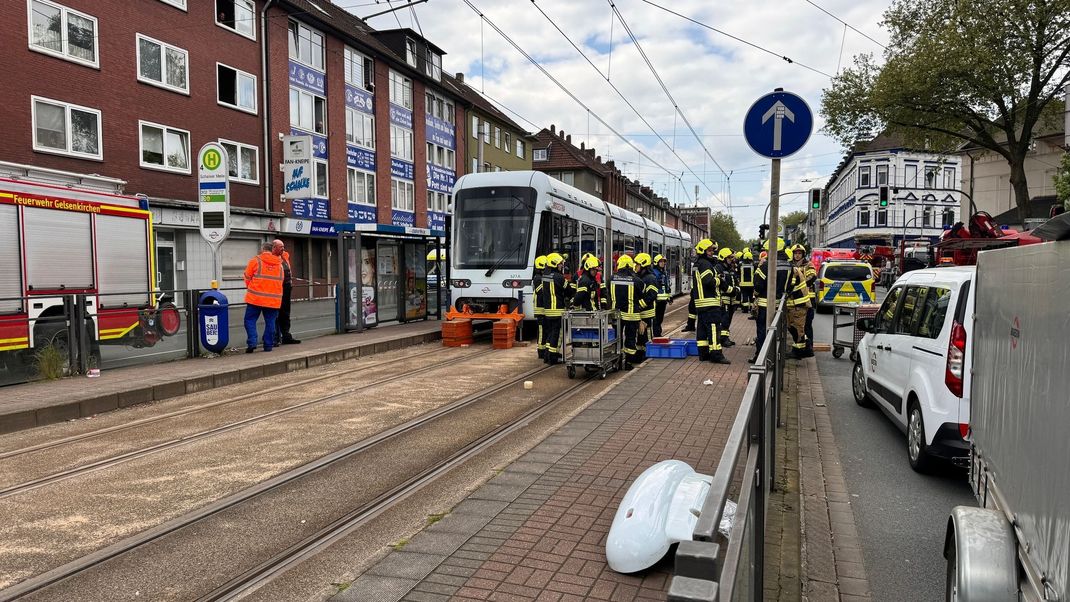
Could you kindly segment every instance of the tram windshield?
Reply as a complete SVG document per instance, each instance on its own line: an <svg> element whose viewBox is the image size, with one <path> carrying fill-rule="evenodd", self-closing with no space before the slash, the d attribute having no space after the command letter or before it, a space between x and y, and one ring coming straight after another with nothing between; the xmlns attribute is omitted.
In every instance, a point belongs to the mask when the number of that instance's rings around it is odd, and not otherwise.
<svg viewBox="0 0 1070 602"><path fill-rule="evenodd" d="M455 199L454 228L455 266L459 269L506 268L526 267L534 222L534 204L536 193L534 189L523 187L485 187L459 190Z"/></svg>

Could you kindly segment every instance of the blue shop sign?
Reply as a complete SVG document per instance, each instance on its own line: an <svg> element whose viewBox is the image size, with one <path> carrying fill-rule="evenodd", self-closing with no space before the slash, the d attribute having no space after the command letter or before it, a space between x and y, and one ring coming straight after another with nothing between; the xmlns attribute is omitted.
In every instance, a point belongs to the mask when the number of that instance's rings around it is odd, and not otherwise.
<svg viewBox="0 0 1070 602"><path fill-rule="evenodd" d="M322 236L337 237L338 233L334 223L326 222L319 222L313 221L311 227L310 235Z"/></svg>
<svg viewBox="0 0 1070 602"><path fill-rule="evenodd" d="M315 134L294 128L291 128L291 135L296 136L311 136L313 141L313 157L320 159L328 159L328 152L327 137Z"/></svg>
<svg viewBox="0 0 1070 602"><path fill-rule="evenodd" d="M295 199L291 201L291 215L298 218L313 219L322 219L326 220L330 218L329 200L325 199Z"/></svg>
<svg viewBox="0 0 1070 602"><path fill-rule="evenodd" d="M426 133L426 138L428 142L451 149L455 149L455 129L453 125L446 121L429 114L425 115Z"/></svg>
<svg viewBox="0 0 1070 602"><path fill-rule="evenodd" d="M414 164L410 162L395 158L391 158L391 175L398 178L410 180L410 181L414 180L414 172L415 174Z"/></svg>
<svg viewBox="0 0 1070 602"><path fill-rule="evenodd" d="M438 212L428 212L429 230L445 231L446 214Z"/></svg>
<svg viewBox="0 0 1070 602"><path fill-rule="evenodd" d="M367 205L355 203L348 203L348 218L351 223L360 224L373 224L377 223L377 207L373 205Z"/></svg>
<svg viewBox="0 0 1070 602"><path fill-rule="evenodd" d="M373 172L375 171L376 159L374 151L360 147L347 145L346 149L347 161L347 166Z"/></svg>
<svg viewBox="0 0 1070 602"><path fill-rule="evenodd" d="M389 106L389 117L392 124L409 129L413 129L413 115L412 111L400 106L391 103Z"/></svg>
<svg viewBox="0 0 1070 602"><path fill-rule="evenodd" d="M406 227L410 227L414 226L415 220L415 214L411 212L394 209L392 211L392 224L396 226Z"/></svg>
<svg viewBox="0 0 1070 602"><path fill-rule="evenodd" d="M289 63L289 81L290 85L311 93L322 96L325 96L325 74L306 66L291 60Z"/></svg>
<svg viewBox="0 0 1070 602"><path fill-rule="evenodd" d="M451 194L456 179L455 172L429 163L427 165L427 175L428 189L435 192L439 192Z"/></svg>
<svg viewBox="0 0 1070 602"><path fill-rule="evenodd" d="M361 112L370 114L374 113L373 95L368 91L346 84L345 86L346 106Z"/></svg>

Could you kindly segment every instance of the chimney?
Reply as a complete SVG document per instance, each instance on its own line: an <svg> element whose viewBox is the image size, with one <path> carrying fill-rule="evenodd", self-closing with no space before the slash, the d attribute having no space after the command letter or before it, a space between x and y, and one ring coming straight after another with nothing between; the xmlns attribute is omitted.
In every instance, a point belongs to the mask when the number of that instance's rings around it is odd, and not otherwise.
<svg viewBox="0 0 1070 602"><path fill-rule="evenodd" d="M601 161L601 157L599 156L595 156L595 161L600 163ZM592 148L589 154L594 155L594 151Z"/></svg>
<svg viewBox="0 0 1070 602"><path fill-rule="evenodd" d="M610 160L606 162L607 167L608 167L611 169L615 169L615 161L611 160Z"/></svg>
<svg viewBox="0 0 1070 602"><path fill-rule="evenodd" d="M457 79L459 83L464 84L464 74L460 72L456 73L456 79Z"/></svg>
<svg viewBox="0 0 1070 602"><path fill-rule="evenodd" d="M553 125L552 123L549 129L550 133L553 134L557 131L556 130L554 123Z"/></svg>
<svg viewBox="0 0 1070 602"><path fill-rule="evenodd" d="M580 149L583 150L584 150L585 146L585 143L583 142L581 142Z"/></svg>
<svg viewBox="0 0 1070 602"><path fill-rule="evenodd" d="M567 135L566 138L566 142L571 143L571 135Z"/></svg>

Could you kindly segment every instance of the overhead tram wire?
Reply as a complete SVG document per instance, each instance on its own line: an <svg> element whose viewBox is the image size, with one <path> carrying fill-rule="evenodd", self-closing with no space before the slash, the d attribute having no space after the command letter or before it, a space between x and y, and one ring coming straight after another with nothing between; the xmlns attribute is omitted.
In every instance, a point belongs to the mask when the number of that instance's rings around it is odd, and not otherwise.
<svg viewBox="0 0 1070 602"><path fill-rule="evenodd" d="M852 30L876 44L887 51L888 47L845 21L839 17L811 0L806 0L807 3L813 6Z"/></svg>
<svg viewBox="0 0 1070 602"><path fill-rule="evenodd" d="M532 4L569 43L580 55L606 82L635 114L666 147L695 178L726 208L729 208L717 195L704 179L698 175L667 141L657 131L643 115L602 70L598 68L588 56L534 0L530 0Z"/></svg>
<svg viewBox="0 0 1070 602"><path fill-rule="evenodd" d="M509 36L504 32L477 7L469 0L463 0L465 4L481 17L481 22L485 22L500 35L515 49L519 52L552 82L575 102L585 110L589 111L596 120L613 133L628 146L663 171L673 177L677 177L672 171L653 159L625 137L599 115L593 111L578 97L565 86Z"/></svg>

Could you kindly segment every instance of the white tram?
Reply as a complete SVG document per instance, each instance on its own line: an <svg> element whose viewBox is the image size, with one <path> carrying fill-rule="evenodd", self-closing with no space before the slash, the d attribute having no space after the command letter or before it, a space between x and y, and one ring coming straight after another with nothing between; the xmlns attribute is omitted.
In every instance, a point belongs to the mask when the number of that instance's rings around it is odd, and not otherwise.
<svg viewBox="0 0 1070 602"><path fill-rule="evenodd" d="M471 174L459 178L454 188L451 263L452 305L458 311L467 306L474 313L495 313L504 305L507 312L518 311L527 319L533 319L532 284L534 257L552 252L567 254L567 271L574 276L581 256L588 252L597 254L603 266L606 279L611 274L620 255L646 252L665 256L674 294L690 292L688 270L693 258L693 243L689 235L657 223L586 193L537 171L515 171Z"/></svg>

